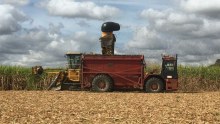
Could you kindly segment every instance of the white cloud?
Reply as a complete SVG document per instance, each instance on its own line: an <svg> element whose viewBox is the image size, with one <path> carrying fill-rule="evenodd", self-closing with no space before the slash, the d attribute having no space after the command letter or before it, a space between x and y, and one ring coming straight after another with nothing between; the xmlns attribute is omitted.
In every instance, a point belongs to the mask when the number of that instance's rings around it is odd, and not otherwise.
<svg viewBox="0 0 220 124"><path fill-rule="evenodd" d="M81 18L103 20L109 19L114 17L118 15L119 11L120 10L115 7L109 6L108 5L100 6L92 2L88 1L78 2L79 1L69 0L50 0L50 1L46 3L46 8L51 15L60 16L70 18Z"/></svg>
<svg viewBox="0 0 220 124"><path fill-rule="evenodd" d="M134 33L133 39L138 39L137 45L135 46L135 42L130 42L127 44L133 45L137 50L142 49L144 45L146 50L150 50L150 47L155 44L158 43L158 45L167 44L167 46L159 52L173 53L172 54L178 53L180 57L180 63L185 64L201 65L205 65L210 64L210 62L214 63L215 59L217 59L215 55L219 54L220 50L219 48L220 30L220 25L219 21L215 19L209 18L209 16L204 16L200 14L194 13L189 13L184 11L171 9L163 10L146 9L141 12L140 16L148 21L149 25L147 27L148 30L145 34L143 30L138 33ZM144 34L149 37L144 37L140 34ZM144 54L147 55L152 54L149 52ZM154 32L155 35L152 35L152 32ZM160 40L161 42L156 42ZM156 57L157 53L156 55L152 57Z"/></svg>
<svg viewBox="0 0 220 124"><path fill-rule="evenodd" d="M176 12L175 10L171 9L166 10L162 11L155 10L151 9L145 9L147 10L143 10L140 16L145 19L149 20L150 26L157 30L163 31L164 32L177 34L183 35L179 33L181 33L186 34L184 33L189 33L195 30L198 30L202 24L203 22L202 18L199 17L193 14L188 14L181 12Z"/></svg>
<svg viewBox="0 0 220 124"><path fill-rule="evenodd" d="M58 44L58 42L57 41L53 41L48 45L49 47L47 48L57 48Z"/></svg>
<svg viewBox="0 0 220 124"><path fill-rule="evenodd" d="M165 18L167 15L167 13L165 12L155 10L150 8L151 9L145 9L141 12L140 16L143 18L148 19L163 18Z"/></svg>
<svg viewBox="0 0 220 124"><path fill-rule="evenodd" d="M62 23L58 23L60 24L58 25L57 26L52 23L51 24L50 22L49 27L50 32L48 33L53 34L60 34L61 33L61 29L65 27L64 26Z"/></svg>
<svg viewBox="0 0 220 124"><path fill-rule="evenodd" d="M154 31L150 30L145 27L141 27L143 28L139 28L136 30L132 40L128 42L128 45L127 43L126 47L131 48L139 48L144 49L159 50L167 48L165 47L167 46L165 41L162 41L162 40L159 35L158 35L156 31Z"/></svg>
<svg viewBox="0 0 220 124"><path fill-rule="evenodd" d="M181 4L180 4L182 8L186 11L190 12L197 13L211 17L217 18L215 17L218 17L219 19L220 15L220 1L218 0L203 0L205 1L197 0L181 0Z"/></svg>
<svg viewBox="0 0 220 124"><path fill-rule="evenodd" d="M195 12L198 11L211 11L220 10L220 1L218 0L210 0L206 1L196 0L182 0L181 3L182 6L187 10Z"/></svg>
<svg viewBox="0 0 220 124"><path fill-rule="evenodd" d="M10 5L6 4L2 4L1 6L0 4L0 35L5 34L9 34L17 31L21 29L21 27L20 23L24 22L24 21L28 20L27 16L21 11Z"/></svg>
<svg viewBox="0 0 220 124"><path fill-rule="evenodd" d="M102 1L98 0L92 1L87 0L83 1L77 0L46 0L37 1L21 0L2 0L0 6L0 64L11 64L32 66L33 65L56 66L65 66L65 60L64 55L67 51L90 52L101 52L99 39L101 20L109 20L116 19L121 25L122 30L118 33L117 41L115 46L116 50L115 53L122 54L144 54L147 61L161 61L160 54L164 53L179 54L179 62L182 64L191 64L195 65L204 64L204 65L214 63L216 59L220 57L220 23L219 0L201 1L197 0L174 0L162 2L158 0L149 6L157 9L148 8L144 9L145 3L152 3L143 1L133 6L133 2L123 2ZM31 24L25 23L28 19L27 15L34 17L34 23ZM124 13L119 20L117 17L120 13L122 9ZM134 14L139 13L140 9L144 10L140 12L141 19ZM37 5L41 4L47 11L41 10L42 8ZM173 1L176 1L177 5L172 8ZM162 3L166 3L165 7Z"/></svg>
<svg viewBox="0 0 220 124"><path fill-rule="evenodd" d="M203 25L200 26L199 30L196 30L192 32L193 35L202 39L203 38L209 37L215 39L217 38L218 40L220 37L219 35L220 31L220 22L218 20L214 20L204 19L203 21Z"/></svg>
<svg viewBox="0 0 220 124"><path fill-rule="evenodd" d="M21 6L26 5L29 3L29 0L3 0L3 3L12 4L13 5L17 5Z"/></svg>
<svg viewBox="0 0 220 124"><path fill-rule="evenodd" d="M72 35L67 36L63 36L60 32L60 28L62 24L59 24L55 25L51 23L48 28L40 27L33 28L29 29L27 29L24 31L20 31L20 33L16 33L5 35L0 36L0 54L1 52L0 58L0 62L1 64L24 65L29 66L40 65L52 67L56 67L65 66L66 61L64 57L64 54L69 51L76 52L93 52L97 51L98 43L98 37L94 37L93 35L88 33L85 31L74 32ZM52 32L54 33L49 33Z"/></svg>

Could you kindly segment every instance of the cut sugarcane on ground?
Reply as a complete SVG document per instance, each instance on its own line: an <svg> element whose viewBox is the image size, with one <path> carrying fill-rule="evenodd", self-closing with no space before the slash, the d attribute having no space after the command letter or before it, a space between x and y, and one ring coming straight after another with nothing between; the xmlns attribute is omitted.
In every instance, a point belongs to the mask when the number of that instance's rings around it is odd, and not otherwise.
<svg viewBox="0 0 220 124"><path fill-rule="evenodd" d="M44 124L53 123L116 123L180 123L220 123L220 92L183 93L165 93L151 94L136 92L122 92L100 93L94 93L87 91L0 91L0 119L1 123L9 124L12 123L20 124L29 123L46 123Z"/></svg>

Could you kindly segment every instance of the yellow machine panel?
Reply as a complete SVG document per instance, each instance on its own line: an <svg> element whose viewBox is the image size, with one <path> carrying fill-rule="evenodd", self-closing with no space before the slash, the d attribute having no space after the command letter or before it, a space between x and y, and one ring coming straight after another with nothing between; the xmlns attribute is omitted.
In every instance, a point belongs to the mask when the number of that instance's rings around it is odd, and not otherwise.
<svg viewBox="0 0 220 124"><path fill-rule="evenodd" d="M76 82L79 82L80 80L80 69L68 69L68 76L69 80Z"/></svg>

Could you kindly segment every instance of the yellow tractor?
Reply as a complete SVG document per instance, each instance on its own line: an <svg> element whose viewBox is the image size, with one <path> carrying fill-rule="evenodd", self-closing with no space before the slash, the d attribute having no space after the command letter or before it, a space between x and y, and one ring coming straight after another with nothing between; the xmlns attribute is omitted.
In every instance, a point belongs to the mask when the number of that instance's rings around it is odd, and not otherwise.
<svg viewBox="0 0 220 124"><path fill-rule="evenodd" d="M67 68L66 70L58 69L54 70L48 69L43 70L42 66L36 66L32 67L32 74L36 75L40 75L44 72L43 71L47 74L48 77L54 77L50 84L49 85L47 89L50 90L69 90L78 89L80 86L80 74L81 56L83 54L79 53L70 52L66 53L67 63ZM50 75L55 75L55 77L53 76Z"/></svg>
<svg viewBox="0 0 220 124"><path fill-rule="evenodd" d="M67 72L68 70L67 76L70 81L75 82L79 82L80 78L79 74L80 74L81 57L82 54L80 53L74 53L68 52L70 53L66 53L66 54L68 65L67 64L68 69Z"/></svg>
<svg viewBox="0 0 220 124"><path fill-rule="evenodd" d="M67 69L64 71L59 71L54 79L51 83L48 88L48 90L51 90L53 88L57 90L61 89L62 90L68 90L79 89L80 87L80 75L81 55L83 54L79 53L68 52L67 54L66 52L67 63Z"/></svg>

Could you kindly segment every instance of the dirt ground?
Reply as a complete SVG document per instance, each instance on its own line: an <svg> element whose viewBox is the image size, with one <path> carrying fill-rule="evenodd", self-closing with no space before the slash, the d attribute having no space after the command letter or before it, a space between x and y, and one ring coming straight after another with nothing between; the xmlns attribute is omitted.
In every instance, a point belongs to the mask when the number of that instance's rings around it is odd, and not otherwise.
<svg viewBox="0 0 220 124"><path fill-rule="evenodd" d="M132 93L126 92L98 93L94 93L87 91L0 91L0 123L10 124L23 124L27 123L36 124L56 124L60 123L69 124L81 123L85 124L96 123L104 124L117 123L135 123L139 124L144 123L148 124L163 123L163 124L178 123L182 124L187 123L201 123L220 124L220 92L191 93L167 93L153 94L130 92Z"/></svg>

